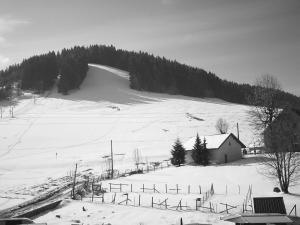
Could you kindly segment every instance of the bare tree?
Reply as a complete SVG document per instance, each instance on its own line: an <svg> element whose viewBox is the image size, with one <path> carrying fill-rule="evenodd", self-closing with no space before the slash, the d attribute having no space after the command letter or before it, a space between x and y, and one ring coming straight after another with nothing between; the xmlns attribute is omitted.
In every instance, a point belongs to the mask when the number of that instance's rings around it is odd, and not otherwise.
<svg viewBox="0 0 300 225"><path fill-rule="evenodd" d="M253 105L252 109L249 112L251 118L252 124L258 131L263 132L266 127L273 122L274 119L278 116L280 111L279 106L280 102L278 101L277 94L281 90L281 86L277 79L273 76L266 74L268 75L263 75L256 80L255 85L253 96L250 96L249 100L251 105Z"/></svg>
<svg viewBox="0 0 300 225"><path fill-rule="evenodd" d="M216 123L215 127L217 131L221 134L226 134L228 130L229 126L228 122L224 119L223 118L219 118L217 122Z"/></svg>
<svg viewBox="0 0 300 225"><path fill-rule="evenodd" d="M299 169L299 154L296 153L294 148L293 137L294 133L293 128L294 121L292 121L284 114L280 114L280 103L277 96L281 88L281 87L277 79L270 75L264 75L256 80L256 84L253 96L250 99L253 106L249 113L252 123L256 130L262 138L263 141L266 148L266 156L262 163L264 166L262 173L267 176L277 179L280 186L283 192L288 193L290 184L294 181L297 176Z"/></svg>
<svg viewBox="0 0 300 225"><path fill-rule="evenodd" d="M265 129L264 134L264 141L266 149L268 152L268 160L265 160L264 163L267 167L264 174L270 177L277 178L281 188L283 192L288 193L290 184L296 182L299 177L300 167L300 156L298 151L297 153L299 131L296 125L299 117L293 110L289 108L285 108L276 119Z"/></svg>

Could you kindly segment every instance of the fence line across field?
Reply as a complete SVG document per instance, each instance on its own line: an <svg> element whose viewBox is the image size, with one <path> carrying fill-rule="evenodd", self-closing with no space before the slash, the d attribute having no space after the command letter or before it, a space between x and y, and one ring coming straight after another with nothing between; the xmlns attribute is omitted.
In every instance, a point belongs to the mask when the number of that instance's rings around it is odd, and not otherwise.
<svg viewBox="0 0 300 225"><path fill-rule="evenodd" d="M253 190L252 185L249 185L247 191L244 201L237 205L225 201L221 202L215 202L212 198L215 194L215 189L214 184L211 184L210 188L204 189L199 185L193 185L166 184L162 183L158 184L124 183L112 183L113 179L103 180L101 176L91 178L87 176L82 180L85 180L83 184L88 189L91 185L91 195L87 197L81 197L81 200L88 200L92 202L106 204L114 204L138 207L142 207L160 209L178 211L200 211L214 213L225 214L253 211L253 204L252 200L253 194ZM241 195L241 186L239 184L232 186L224 185L223 188L218 187L218 195L226 196L234 193L240 195ZM296 206L295 204L290 213L291 214L297 214ZM201 195L201 197L193 196L195 195ZM184 203L182 198L186 198Z"/></svg>
<svg viewBox="0 0 300 225"><path fill-rule="evenodd" d="M232 212L230 211L238 208L238 205L233 205L226 203L215 203L208 201L209 199L199 201L199 199L194 199L195 203L193 205L191 200L184 203L182 198L178 199L170 199L167 197L162 198L161 196L155 196L150 194L146 195L141 193L140 194L136 193L116 193L110 192L112 193L103 193L99 196L89 197L84 197L83 200L92 201L90 202L105 204L114 204L127 206L140 207L159 209L165 210L182 211L203 211L213 213L217 213L221 214L224 213L228 214ZM215 193L210 190L209 190L211 198ZM219 207L220 210L218 210L218 205L223 206L224 210Z"/></svg>
<svg viewBox="0 0 300 225"><path fill-rule="evenodd" d="M119 183L104 183L98 182L102 187L104 191L109 192L117 192L119 193L124 192L145 193L154 193L175 194L173 195L182 194L199 194L208 195L208 192L203 192L203 188L199 185L193 185L195 186L189 185L183 185L175 184L169 185L171 184L147 184ZM213 184L211 184L210 190L213 190Z"/></svg>

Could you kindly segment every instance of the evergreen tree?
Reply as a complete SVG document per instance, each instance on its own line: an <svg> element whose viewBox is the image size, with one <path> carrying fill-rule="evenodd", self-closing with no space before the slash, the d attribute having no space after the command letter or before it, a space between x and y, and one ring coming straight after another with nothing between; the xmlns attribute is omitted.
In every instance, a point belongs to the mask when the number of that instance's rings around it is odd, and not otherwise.
<svg viewBox="0 0 300 225"><path fill-rule="evenodd" d="M181 166L180 165L185 163L185 154L186 152L179 139L178 138L175 142L174 146L173 144L173 149L171 151L172 156L171 161L171 162L174 166L175 165Z"/></svg>
<svg viewBox="0 0 300 225"><path fill-rule="evenodd" d="M59 71L60 71L61 81L58 88L59 92L66 93L70 90L79 88L86 75L88 68L88 63L100 64L118 68L129 72L130 80L130 87L137 90L141 90L166 93L177 94L196 97L210 97L219 98L231 102L246 104L250 104L249 99L254 93L255 87L248 84L240 84L221 79L214 74L199 68L192 67L181 63L147 53L143 52L136 52L117 49L113 46L96 45L92 45L88 47L81 47L77 46L57 52L50 52L46 54L35 56L25 59L22 63L11 66L5 70L0 71L0 76L6 85L12 84L17 81L21 81L21 88L24 90L38 90L42 91L51 89L55 83ZM277 92L278 100L283 103L287 102L292 106L296 106L300 104L300 98L294 95L278 90Z"/></svg>
<svg viewBox="0 0 300 225"><path fill-rule="evenodd" d="M201 143L201 141L198 134L197 134L196 138L195 143L192 150L192 157L195 163L198 164L202 164L203 162L203 147Z"/></svg>
<svg viewBox="0 0 300 225"><path fill-rule="evenodd" d="M203 163L202 161L202 163L204 166L209 165L209 156L207 146L206 140L205 137L202 145Z"/></svg>

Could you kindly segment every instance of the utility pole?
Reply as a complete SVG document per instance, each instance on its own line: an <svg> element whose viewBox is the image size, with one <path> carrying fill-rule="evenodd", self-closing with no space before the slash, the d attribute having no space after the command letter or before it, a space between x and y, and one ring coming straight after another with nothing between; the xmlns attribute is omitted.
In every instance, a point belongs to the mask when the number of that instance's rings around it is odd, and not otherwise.
<svg viewBox="0 0 300 225"><path fill-rule="evenodd" d="M14 108L12 105L10 110L11 114L11 118L15 117L14 116L13 110Z"/></svg>
<svg viewBox="0 0 300 225"><path fill-rule="evenodd" d="M239 124L237 122L237 136L239 140Z"/></svg>
<svg viewBox="0 0 300 225"><path fill-rule="evenodd" d="M114 171L113 164L113 154L112 143L112 139L111 141L111 178L113 179L114 172L112 171Z"/></svg>

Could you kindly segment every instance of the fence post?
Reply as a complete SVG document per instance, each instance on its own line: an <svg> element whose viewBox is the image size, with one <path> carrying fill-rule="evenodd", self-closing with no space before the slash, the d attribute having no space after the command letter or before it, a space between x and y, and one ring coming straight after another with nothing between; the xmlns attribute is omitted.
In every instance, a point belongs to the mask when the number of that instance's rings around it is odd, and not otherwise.
<svg viewBox="0 0 300 225"><path fill-rule="evenodd" d="M167 189L167 184L165 184L165 193L167 193L168 187Z"/></svg>
<svg viewBox="0 0 300 225"><path fill-rule="evenodd" d="M132 191L132 183L131 185L131 193Z"/></svg>
<svg viewBox="0 0 300 225"><path fill-rule="evenodd" d="M139 193L139 198L138 203L140 207L140 197L141 197Z"/></svg>
<svg viewBox="0 0 300 225"><path fill-rule="evenodd" d="M199 184L199 191L201 195L201 186Z"/></svg>
<svg viewBox="0 0 300 225"><path fill-rule="evenodd" d="M212 182L211 189L211 193L213 196L214 192L214 187Z"/></svg>
<svg viewBox="0 0 300 225"><path fill-rule="evenodd" d="M188 194L190 194L190 185L188 185Z"/></svg>
<svg viewBox="0 0 300 225"><path fill-rule="evenodd" d="M94 177L91 185L92 192L92 196L91 199L93 203L94 193Z"/></svg>
<svg viewBox="0 0 300 225"><path fill-rule="evenodd" d="M117 193L115 193L112 200L112 203L115 204L116 194Z"/></svg>
<svg viewBox="0 0 300 225"><path fill-rule="evenodd" d="M152 198L151 205L153 209L153 195Z"/></svg>
<svg viewBox="0 0 300 225"><path fill-rule="evenodd" d="M178 184L176 184L176 189L178 195Z"/></svg>
<svg viewBox="0 0 300 225"><path fill-rule="evenodd" d="M297 216L297 212L296 203L291 210L289 214L290 216L294 210L295 212L295 216Z"/></svg>

